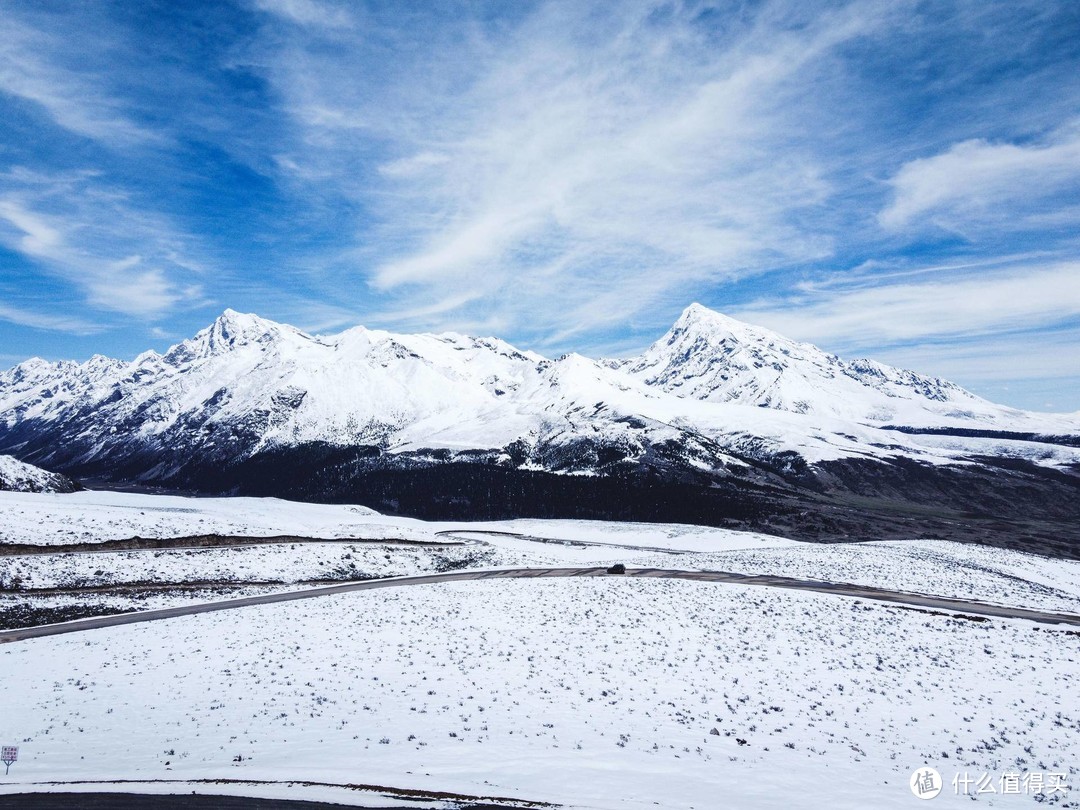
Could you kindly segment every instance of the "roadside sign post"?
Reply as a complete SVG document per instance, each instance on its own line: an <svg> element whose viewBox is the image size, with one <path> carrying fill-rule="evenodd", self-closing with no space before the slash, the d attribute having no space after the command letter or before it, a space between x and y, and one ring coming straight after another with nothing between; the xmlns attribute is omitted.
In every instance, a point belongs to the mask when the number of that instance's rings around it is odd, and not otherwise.
<svg viewBox="0 0 1080 810"><path fill-rule="evenodd" d="M6 767L5 776L9 773L10 767L18 758L18 747L14 746L2 746L0 749L0 760Z"/></svg>

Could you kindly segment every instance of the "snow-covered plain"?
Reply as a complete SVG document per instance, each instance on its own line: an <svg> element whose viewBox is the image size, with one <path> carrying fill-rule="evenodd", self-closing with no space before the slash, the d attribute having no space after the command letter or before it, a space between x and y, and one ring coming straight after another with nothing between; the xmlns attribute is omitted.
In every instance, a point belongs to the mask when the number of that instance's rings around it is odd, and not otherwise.
<svg viewBox="0 0 1080 810"><path fill-rule="evenodd" d="M826 545L801 544L791 548L748 549L721 553L693 555L687 567L703 570L720 570L751 574L766 573L806 580L836 581L913 593L944 596L1050 611L1080 613L1080 562L1054 559L1003 549L935 540L912 540ZM644 564L665 562L661 557L639 561Z"/></svg>
<svg viewBox="0 0 1080 810"><path fill-rule="evenodd" d="M853 543L813 544L762 534L688 525L556 520L515 520L462 526L453 536L481 538L500 552L526 553L536 565L607 565L618 562L639 566L783 576L799 579L837 582L1051 611L1077 612L1080 608L1080 563L1016 551L955 542L920 539ZM566 545L484 533L481 528L494 532L513 532L539 539L566 541Z"/></svg>
<svg viewBox="0 0 1080 810"><path fill-rule="evenodd" d="M537 537L633 548L637 547L662 548L677 551L719 551L765 547L796 547L804 544L772 535L696 525L582 520L518 519L499 521L445 524L457 534L473 529L481 531L506 532Z"/></svg>
<svg viewBox="0 0 1080 810"><path fill-rule="evenodd" d="M461 544L436 550L420 547L373 544L337 543L295 543L242 547L88 553L64 553L0 557L0 581L18 579L23 588L43 589L114 585L188 583L296 583L347 580L419 574L442 568L475 567L527 564L525 557Z"/></svg>
<svg viewBox="0 0 1080 810"><path fill-rule="evenodd" d="M915 803L906 781L916 766L935 766L949 783L954 773L1062 772L1075 787L1080 767L1080 636L1061 628L1003 619L975 622L840 597L729 584L616 578L477 581L383 589L0 644L0 742L20 745L20 759L0 788L8 793L40 781L247 779L381 785L549 801L585 808L900 807ZM842 582L1075 613L1080 602L1080 563L940 541L813 545L760 534L691 526L543 520L448 524L387 517L362 508L254 499L197 499L85 491L69 495L0 494L0 541L56 545L48 554L0 557L0 580L35 588L152 583L190 588L138 594L59 594L31 598L9 589L0 602L135 610L224 597L198 583L218 582L227 596L296 588L300 582L336 577L409 574L462 565L488 567L610 564L743 572ZM65 553L64 545L134 537L178 537L214 533L239 536L288 535L350 540L222 548ZM979 803L1033 806L1033 796L980 796ZM317 797L361 804L361 795L326 788ZM297 796L293 787L233 788L240 792ZM393 545L393 539L438 541L440 547ZM961 802L948 783L936 805ZM176 790L214 792L214 787L180 782ZM1068 796L1050 793L1045 800L1068 807Z"/></svg>
<svg viewBox="0 0 1080 810"><path fill-rule="evenodd" d="M1080 773L1080 712L1075 701L1080 644L1072 635L1006 619L980 624L814 595L674 581L612 579L459 583L346 595L21 642L0 647L4 731L22 746L16 780L239 778L381 784L547 800L578 807L908 807L913 801L906 778L925 763L942 771L1061 771L1073 784ZM1030 796L996 797L997 801L1033 804ZM943 792L938 805L963 802Z"/></svg>

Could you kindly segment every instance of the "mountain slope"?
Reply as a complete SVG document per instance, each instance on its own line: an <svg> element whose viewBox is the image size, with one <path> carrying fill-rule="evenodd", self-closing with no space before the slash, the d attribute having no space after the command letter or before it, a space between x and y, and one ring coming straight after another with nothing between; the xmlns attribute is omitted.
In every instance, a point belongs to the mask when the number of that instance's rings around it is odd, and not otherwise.
<svg viewBox="0 0 1080 810"><path fill-rule="evenodd" d="M80 489L77 485L65 476L47 471L29 464L24 463L10 456L0 454L0 491L44 493L69 493Z"/></svg>
<svg viewBox="0 0 1080 810"><path fill-rule="evenodd" d="M550 445L596 442L635 447L631 455L642 456L660 440L706 440L735 453L714 463L737 462L751 438L759 453L795 452L810 463L853 456L880 458L897 452L937 463L957 460L957 452L1026 454L1026 447L972 448L880 429L886 427L972 438L1047 438L1047 447L1080 432L1076 418L1025 412L992 404L948 382L866 360L848 361L692 304L666 335L637 358L601 363L573 354L551 361L498 340L457 335L402 335L358 327L334 336L313 336L289 326L228 310L209 327L161 354L146 352L130 363L97 356L82 364L32 359L0 375L0 449L29 446L36 461L62 466L114 465L138 454L164 455L151 477L161 478L192 453L230 459L266 449L316 442L398 455L433 450L504 453L509 447L537 449L539 466L561 468L542 459ZM1067 450L1040 455L1045 464L1073 463L1073 454Z"/></svg>

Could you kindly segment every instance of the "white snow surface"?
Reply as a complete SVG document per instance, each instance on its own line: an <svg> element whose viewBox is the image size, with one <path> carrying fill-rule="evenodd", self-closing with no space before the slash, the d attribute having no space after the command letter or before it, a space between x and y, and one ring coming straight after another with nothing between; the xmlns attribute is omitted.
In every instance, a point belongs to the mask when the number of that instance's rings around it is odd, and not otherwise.
<svg viewBox="0 0 1080 810"><path fill-rule="evenodd" d="M313 504L270 498L200 498L107 491L84 491L75 493L46 495L0 492L0 543L58 545L132 538L166 538L214 534L244 537L286 535L332 539L336 538L429 541L438 540L421 521L388 517L362 506Z"/></svg>
<svg viewBox="0 0 1080 810"><path fill-rule="evenodd" d="M343 595L25 641L0 647L0 708L7 734L20 745L20 760L1 790L43 780L235 778L381 784L545 800L582 808L861 807L912 807L907 775L927 763L943 771L1060 770L1073 785L1080 774L1080 718L1074 698L1080 653L1075 637L1006 619L981 624L822 596L702 583L613 579L454 583ZM1031 797L994 797L986 805L1033 805ZM969 806L945 792L937 806Z"/></svg>
<svg viewBox="0 0 1080 810"><path fill-rule="evenodd" d="M516 567L534 563L530 555L484 549L460 544L436 548L394 545L314 542L232 547L85 553L62 553L0 557L0 585L17 579L23 588L41 589L141 584L232 583L301 583L354 580L430 573L445 563L469 563L469 567Z"/></svg>
<svg viewBox="0 0 1080 810"><path fill-rule="evenodd" d="M907 777L916 767L935 766L949 781L956 772L1056 771L1080 779L1080 714L1076 702L1080 639L1061 628L998 618L979 623L848 598L731 584L614 578L491 580L381 589L0 644L2 743L20 745L20 760L0 783L0 794L45 781L181 779L179 791L215 792L181 780L216 778L266 780L280 784L228 788L241 794L328 799L359 806L372 800L348 790L290 788L289 780L390 786L549 801L587 809L754 807L895 808L912 806ZM546 520L427 524L348 506L322 506L267 499L204 499L83 491L67 495L0 493L0 527L38 542L51 537L57 553L0 558L0 579L16 576L26 585L222 582L231 596L288 589L349 564L368 574L395 575L433 570L440 557L476 555L482 567L611 564L768 574L851 583L1074 613L1080 600L1080 564L1006 550L924 540L816 546L761 534L695 526ZM212 531L239 535L404 536L454 542L440 530L484 542L440 548L328 541L234 548L64 554L65 543L134 536L184 536ZM107 593L26 598L37 606L94 605L142 609L216 598L209 589L128 597ZM989 806L1033 806L1032 796L978 798ZM961 806L948 786L934 805ZM0 607L22 598L9 592Z"/></svg>
<svg viewBox="0 0 1080 810"><path fill-rule="evenodd" d="M697 525L562 519L522 519L457 523L447 522L435 524L462 535L474 530L487 541L501 545L506 539L485 534L487 531L513 533L545 539L560 539L613 546L662 548L677 551L721 551L750 548L802 546L800 542L766 534Z"/></svg>

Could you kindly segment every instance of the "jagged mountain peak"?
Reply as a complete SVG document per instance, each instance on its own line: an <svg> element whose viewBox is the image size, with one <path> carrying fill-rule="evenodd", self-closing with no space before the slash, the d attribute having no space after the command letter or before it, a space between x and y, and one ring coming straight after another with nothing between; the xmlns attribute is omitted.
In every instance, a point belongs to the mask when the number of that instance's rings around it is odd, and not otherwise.
<svg viewBox="0 0 1080 810"><path fill-rule="evenodd" d="M0 373L0 377L11 383L16 383L36 378L54 371L58 364L36 356L21 362L10 369Z"/></svg>
<svg viewBox="0 0 1080 810"><path fill-rule="evenodd" d="M674 328L683 328L694 325L709 325L750 327L750 325L694 301L684 309L674 324Z"/></svg>
<svg viewBox="0 0 1080 810"><path fill-rule="evenodd" d="M924 423L929 411L936 417L999 416L1005 409L990 404L953 383L869 360L846 361L814 345L795 341L767 328L744 322L695 303L686 308L669 331L639 356L618 362L618 367L650 385L682 397L873 422Z"/></svg>
<svg viewBox="0 0 1080 810"><path fill-rule="evenodd" d="M721 314L697 302L692 302L682 312L676 323L693 321L718 315Z"/></svg>
<svg viewBox="0 0 1080 810"><path fill-rule="evenodd" d="M305 334L294 327L261 317L253 313L242 313L227 307L207 329L213 334L225 340L245 340L258 339L264 335L278 333L284 330L292 333Z"/></svg>
<svg viewBox="0 0 1080 810"><path fill-rule="evenodd" d="M287 338L309 341L315 340L311 336L294 327L276 322L250 313L241 313L227 307L213 323L198 332L194 337L173 346L163 356L166 362L174 365L230 352L240 347L256 344L266 347Z"/></svg>
<svg viewBox="0 0 1080 810"><path fill-rule="evenodd" d="M88 373L105 372L111 371L126 365L124 361L99 354L94 354L85 363L81 364L80 368Z"/></svg>
<svg viewBox="0 0 1080 810"><path fill-rule="evenodd" d="M665 336L656 343L671 343L687 335L703 339L711 343L731 342L766 347L777 347L785 353L797 349L805 353L818 354L827 358L833 356L812 344L798 342L770 329L740 320L697 303L693 303L685 309Z"/></svg>
<svg viewBox="0 0 1080 810"><path fill-rule="evenodd" d="M29 390L41 388L55 392L61 387L69 387L83 385L96 385L127 365L124 361L97 354L82 363L70 360L50 361L37 357L30 358L8 370L0 372L0 386L10 391Z"/></svg>

